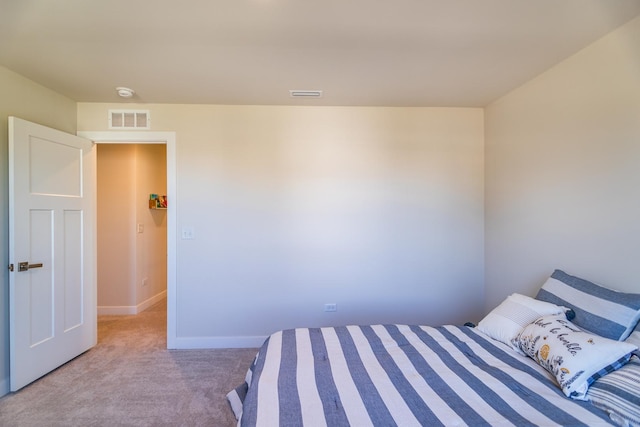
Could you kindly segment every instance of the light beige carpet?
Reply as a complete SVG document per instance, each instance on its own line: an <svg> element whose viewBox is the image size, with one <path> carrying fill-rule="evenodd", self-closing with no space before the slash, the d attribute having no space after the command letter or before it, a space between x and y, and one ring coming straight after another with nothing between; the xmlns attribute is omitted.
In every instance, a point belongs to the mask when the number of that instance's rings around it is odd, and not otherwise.
<svg viewBox="0 0 640 427"><path fill-rule="evenodd" d="M0 426L234 426L236 422L225 397L226 393L241 383L258 349L166 350L166 300L135 316L100 316L98 320L98 345L82 355L21 390L0 398Z"/></svg>

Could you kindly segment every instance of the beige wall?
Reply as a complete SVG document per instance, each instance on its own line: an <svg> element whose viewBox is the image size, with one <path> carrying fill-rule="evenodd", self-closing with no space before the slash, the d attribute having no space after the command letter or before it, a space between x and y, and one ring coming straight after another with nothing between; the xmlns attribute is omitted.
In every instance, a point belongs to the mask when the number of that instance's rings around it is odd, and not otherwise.
<svg viewBox="0 0 640 427"><path fill-rule="evenodd" d="M486 110L486 252L486 310L491 309L512 291L533 295L546 277L557 268L621 290L640 292L640 124L640 17L632 21L489 106Z"/></svg>
<svg viewBox="0 0 640 427"><path fill-rule="evenodd" d="M135 303L138 309L145 308L166 293L167 285L167 210L149 210L148 205L148 200L151 193L162 195L167 195L166 146L161 144L136 144L136 197L135 201L137 224L143 225L143 232L136 234L136 299Z"/></svg>
<svg viewBox="0 0 640 427"><path fill-rule="evenodd" d="M147 203L150 193L166 194L166 158L164 145L150 144L99 144L97 148L98 190L98 310L100 314L135 314L166 291L166 210L150 210ZM138 232L138 225L142 225L142 233Z"/></svg>
<svg viewBox="0 0 640 427"><path fill-rule="evenodd" d="M125 307L134 306L136 297L135 280L136 217L135 200L135 166L135 145L101 144L97 146L97 177L98 199L97 204L98 212L97 216L98 298L98 307ZM106 314L104 309L99 309L100 314Z"/></svg>
<svg viewBox="0 0 640 427"><path fill-rule="evenodd" d="M76 134L76 103L25 78L5 68L0 66L0 171L0 219L0 257L2 266L7 266L10 262L8 251L9 242L8 227L8 116L14 116L40 124L71 133ZM7 269L2 267L0 277L0 396L9 390L9 307L8 303L9 293L9 273Z"/></svg>
<svg viewBox="0 0 640 427"><path fill-rule="evenodd" d="M234 345L234 338L261 337L280 328L334 324L382 322L427 323L463 322L483 310L483 111L479 109L233 106L194 105L127 105L151 110L152 131L176 131L177 193L176 197L178 236L184 226L195 230L195 240L177 240L177 331L180 345ZM89 131L107 130L107 110L121 105L82 103L78 104L78 129ZM338 313L323 313L324 303L337 303Z"/></svg>

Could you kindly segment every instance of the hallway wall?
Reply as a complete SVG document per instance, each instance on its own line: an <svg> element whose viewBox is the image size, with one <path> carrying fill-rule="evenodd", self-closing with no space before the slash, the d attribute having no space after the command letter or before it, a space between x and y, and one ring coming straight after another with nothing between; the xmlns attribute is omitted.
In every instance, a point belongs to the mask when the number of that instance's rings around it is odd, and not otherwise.
<svg viewBox="0 0 640 427"><path fill-rule="evenodd" d="M148 201L149 193L166 194L166 159L165 146L158 144L98 144L98 314L136 314L166 295L166 210L149 210Z"/></svg>

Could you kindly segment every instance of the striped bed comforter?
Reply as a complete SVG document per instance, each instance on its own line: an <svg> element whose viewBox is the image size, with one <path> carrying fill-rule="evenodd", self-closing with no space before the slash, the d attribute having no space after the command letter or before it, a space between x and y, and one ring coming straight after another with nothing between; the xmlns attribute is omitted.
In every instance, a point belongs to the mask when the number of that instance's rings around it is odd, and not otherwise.
<svg viewBox="0 0 640 427"><path fill-rule="evenodd" d="M570 400L564 396L548 373L529 358L519 355L504 345L469 327L448 326L434 327L402 325L371 325L284 330L271 335L259 351L247 374L246 382L227 396L240 426L416 426L502 425L581 426L611 425L606 413L587 402Z"/></svg>

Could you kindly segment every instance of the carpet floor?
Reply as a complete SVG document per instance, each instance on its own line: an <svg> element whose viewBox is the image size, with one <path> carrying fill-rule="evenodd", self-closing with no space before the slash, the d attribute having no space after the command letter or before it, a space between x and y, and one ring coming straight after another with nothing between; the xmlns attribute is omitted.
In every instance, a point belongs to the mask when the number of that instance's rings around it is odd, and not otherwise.
<svg viewBox="0 0 640 427"><path fill-rule="evenodd" d="M166 350L166 300L135 316L98 316L98 342L97 346L17 392L0 398L0 426L207 426L235 426L236 421L225 397L226 393L241 383L258 349L170 350Z"/></svg>

